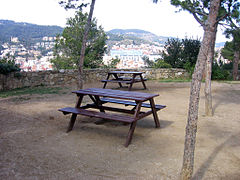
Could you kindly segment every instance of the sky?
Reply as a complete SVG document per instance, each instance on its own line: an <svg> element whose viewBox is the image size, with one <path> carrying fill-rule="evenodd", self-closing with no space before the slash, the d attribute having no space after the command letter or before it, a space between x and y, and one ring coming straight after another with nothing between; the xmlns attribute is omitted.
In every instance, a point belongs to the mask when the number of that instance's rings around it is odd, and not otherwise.
<svg viewBox="0 0 240 180"><path fill-rule="evenodd" d="M203 32L202 28L193 17L190 13L182 11L175 13L178 9L171 5L170 4L169 0L161 0L158 4L154 4L151 0L96 0L93 17L96 17L98 24L103 27L106 32L112 29L140 29L149 31L159 36L166 36L182 38L200 38L203 36ZM0 0L0 19L11 20L18 22L24 22L42 25L56 25L64 27L68 18L74 15L74 11L67 11L58 4L59 0ZM222 35L222 31L219 27L216 42L224 42L228 40Z"/></svg>

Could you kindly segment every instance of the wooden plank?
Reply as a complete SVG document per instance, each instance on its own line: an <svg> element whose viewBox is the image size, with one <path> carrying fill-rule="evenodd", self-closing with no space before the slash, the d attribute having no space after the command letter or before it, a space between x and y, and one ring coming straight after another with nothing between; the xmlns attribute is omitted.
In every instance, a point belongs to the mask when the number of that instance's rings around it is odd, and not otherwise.
<svg viewBox="0 0 240 180"><path fill-rule="evenodd" d="M88 89L84 89L76 91L73 91L73 93L89 95L89 94L92 95L104 96L112 98L125 99L141 101L145 101L157 96L159 96L158 94L154 94L138 92L126 91L116 90L108 89L94 88L90 88Z"/></svg>
<svg viewBox="0 0 240 180"><path fill-rule="evenodd" d="M112 103L123 104L127 105L136 106L136 103L133 101L128 101L119 99L107 98L101 98L101 102L102 101L105 103L109 102ZM160 110L166 107L165 105L155 105L155 109L158 110ZM149 108L151 108L151 105L148 103L142 103L142 107Z"/></svg>
<svg viewBox="0 0 240 180"><path fill-rule="evenodd" d="M113 74L142 74L143 72L127 71L111 71L108 73Z"/></svg>
<svg viewBox="0 0 240 180"><path fill-rule="evenodd" d="M128 83L126 84L131 83L131 81L123 80L119 80L114 79L110 80L100 80L103 82L107 82L120 83Z"/></svg>
<svg viewBox="0 0 240 180"><path fill-rule="evenodd" d="M132 80L132 77L128 77L122 76L118 78L121 78L123 80ZM141 81L141 78L136 78L133 80ZM145 78L142 79L145 81L147 81L147 79Z"/></svg>
<svg viewBox="0 0 240 180"><path fill-rule="evenodd" d="M105 80L101 80L101 82L105 82L103 83L107 82L120 83L118 82L123 83L127 83L127 84L131 83L135 83L142 82L141 79L134 79L134 82L132 82L132 79L128 78L130 79L115 79ZM145 81L148 79L143 80Z"/></svg>
<svg viewBox="0 0 240 180"><path fill-rule="evenodd" d="M103 112L99 112L88 110L76 108L70 107L66 107L58 110L64 113L64 114L68 113L79 114L86 116L95 117L105 119L118 121L122 122L126 122L130 123L134 121L135 121L133 117L124 115L116 114L107 114Z"/></svg>

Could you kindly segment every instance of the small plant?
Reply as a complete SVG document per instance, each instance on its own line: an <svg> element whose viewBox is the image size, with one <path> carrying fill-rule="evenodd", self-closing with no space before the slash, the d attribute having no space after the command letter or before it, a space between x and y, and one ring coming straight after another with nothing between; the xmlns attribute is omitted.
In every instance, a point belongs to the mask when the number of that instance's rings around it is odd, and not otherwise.
<svg viewBox="0 0 240 180"><path fill-rule="evenodd" d="M6 75L12 72L17 72L21 70L19 67L19 65L15 64L15 59L12 55L11 57L8 53L8 55L2 59L0 59L0 74L2 74Z"/></svg>
<svg viewBox="0 0 240 180"><path fill-rule="evenodd" d="M190 62L186 62L188 63L184 64L184 69L189 73L190 77L191 77L194 71L195 65L196 64L192 65Z"/></svg>
<svg viewBox="0 0 240 180"><path fill-rule="evenodd" d="M117 65L120 61L120 59L116 57L117 58L112 58L108 63L108 65L104 65L104 68L116 68Z"/></svg>
<svg viewBox="0 0 240 180"><path fill-rule="evenodd" d="M153 67L156 68L172 68L172 66L163 60L162 59L158 59L154 65Z"/></svg>
<svg viewBox="0 0 240 180"><path fill-rule="evenodd" d="M216 63L214 61L212 68L212 80L230 80L230 75L229 71L225 70L220 66Z"/></svg>

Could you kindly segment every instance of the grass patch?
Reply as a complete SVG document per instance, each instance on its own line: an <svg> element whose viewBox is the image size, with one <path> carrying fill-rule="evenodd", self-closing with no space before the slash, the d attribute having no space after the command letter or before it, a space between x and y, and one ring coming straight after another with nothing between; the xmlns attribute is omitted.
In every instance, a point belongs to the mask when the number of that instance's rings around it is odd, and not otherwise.
<svg viewBox="0 0 240 180"><path fill-rule="evenodd" d="M180 82L178 83L185 82L191 82L191 79L161 79L160 82L167 82L165 83L172 82Z"/></svg>
<svg viewBox="0 0 240 180"><path fill-rule="evenodd" d="M5 98L11 96L27 95L38 94L42 95L43 94L59 94L62 89L63 88L57 87L51 87L40 86L36 87L30 87L20 88L12 90L6 91L0 91L0 97Z"/></svg>
<svg viewBox="0 0 240 180"><path fill-rule="evenodd" d="M216 81L220 83L234 84L240 84L240 81L235 81L231 80L233 81L221 80L223 81Z"/></svg>

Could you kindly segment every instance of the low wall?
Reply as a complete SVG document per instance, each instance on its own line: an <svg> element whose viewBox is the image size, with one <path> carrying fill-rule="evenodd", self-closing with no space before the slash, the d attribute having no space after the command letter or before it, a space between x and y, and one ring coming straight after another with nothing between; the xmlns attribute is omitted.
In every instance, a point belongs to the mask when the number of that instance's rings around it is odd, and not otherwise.
<svg viewBox="0 0 240 180"><path fill-rule="evenodd" d="M76 70L61 70L59 71L50 71L28 72L18 72L12 73L8 75L4 75L0 74L0 91L4 90L8 90L17 88L28 87L32 87L42 85L50 86L61 85L65 85L76 84L78 71ZM144 77L151 79L155 79L178 78L184 78L188 77L188 73L182 69L153 69L147 68L149 69L127 69L127 71L139 71L144 72ZM83 76L84 82L94 82L99 81L106 78L107 72L114 69L86 69ZM120 69L123 70L125 69Z"/></svg>

